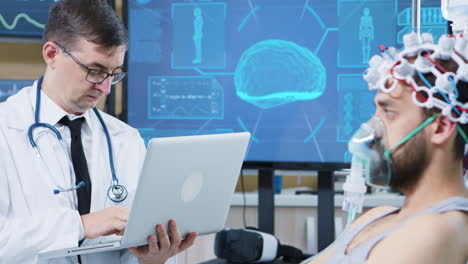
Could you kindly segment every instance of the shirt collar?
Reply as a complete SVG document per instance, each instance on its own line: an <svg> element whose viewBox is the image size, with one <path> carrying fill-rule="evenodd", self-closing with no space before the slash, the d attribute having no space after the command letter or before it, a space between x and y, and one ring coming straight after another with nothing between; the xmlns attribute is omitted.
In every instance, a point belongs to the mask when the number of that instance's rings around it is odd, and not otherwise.
<svg viewBox="0 0 468 264"><path fill-rule="evenodd" d="M90 110L88 110L79 116L72 114L68 113L59 106L46 94L41 90L40 114L39 118L39 122L43 123L47 123L55 126L64 116L68 116L69 120L73 120L80 117L86 118L84 124L89 127L90 130L92 130L92 124L90 116ZM36 111L35 106L36 108L36 93L34 90L31 94L31 100L33 104L34 111Z"/></svg>

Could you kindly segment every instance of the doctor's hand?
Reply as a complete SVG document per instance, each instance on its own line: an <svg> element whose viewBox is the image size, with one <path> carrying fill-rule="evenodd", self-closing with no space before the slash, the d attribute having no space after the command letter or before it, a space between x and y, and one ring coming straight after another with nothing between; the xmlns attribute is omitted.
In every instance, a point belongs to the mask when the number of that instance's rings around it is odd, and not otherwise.
<svg viewBox="0 0 468 264"><path fill-rule="evenodd" d="M102 236L114 234L119 235L123 235L123 233L127 224L129 212L129 209L119 205L117 205L112 207L101 210L85 215L81 215L81 219L83 224L85 235L86 238L90 239Z"/></svg>
<svg viewBox="0 0 468 264"><path fill-rule="evenodd" d="M168 224L170 235L170 239L167 233L164 226L160 224L156 226L157 237L153 235L148 238L149 245L133 248L129 248L129 251L138 258L140 264L163 264L171 257L185 250L194 244L195 239L198 234L194 232L189 234L185 239L182 239L178 231L177 226L174 220L170 220Z"/></svg>

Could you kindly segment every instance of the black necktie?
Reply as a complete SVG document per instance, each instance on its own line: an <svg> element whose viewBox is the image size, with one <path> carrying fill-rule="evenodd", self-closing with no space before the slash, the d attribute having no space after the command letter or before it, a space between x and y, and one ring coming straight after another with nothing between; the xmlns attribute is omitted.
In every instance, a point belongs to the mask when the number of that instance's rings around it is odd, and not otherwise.
<svg viewBox="0 0 468 264"><path fill-rule="evenodd" d="M81 187L77 189L78 203L78 210L81 216L90 212L91 194L92 187L85 155L81 139L81 128L85 118L78 118L70 121L66 115L60 121L60 123L68 127L69 127L71 135L71 152L72 162L75 174L76 180L75 184L79 184L82 180L85 182L85 187Z"/></svg>

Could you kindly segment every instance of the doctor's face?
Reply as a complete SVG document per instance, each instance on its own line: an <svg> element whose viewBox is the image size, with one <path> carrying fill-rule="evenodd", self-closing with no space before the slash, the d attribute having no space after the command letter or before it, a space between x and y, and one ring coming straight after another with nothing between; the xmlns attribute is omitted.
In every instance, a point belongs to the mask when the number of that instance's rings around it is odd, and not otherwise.
<svg viewBox="0 0 468 264"><path fill-rule="evenodd" d="M99 76L95 78L90 74L88 74L90 68L95 72L103 72L105 78L105 73L119 73L123 72L123 64L126 47L122 46L107 48L102 48L95 44L80 38L71 50L57 42L55 44L60 51L57 57L54 80L61 86L52 88L53 94L49 96L67 112L75 114L80 114L91 108L95 107L101 98L110 93L112 76L108 76L102 83L91 83L90 81L101 79Z"/></svg>

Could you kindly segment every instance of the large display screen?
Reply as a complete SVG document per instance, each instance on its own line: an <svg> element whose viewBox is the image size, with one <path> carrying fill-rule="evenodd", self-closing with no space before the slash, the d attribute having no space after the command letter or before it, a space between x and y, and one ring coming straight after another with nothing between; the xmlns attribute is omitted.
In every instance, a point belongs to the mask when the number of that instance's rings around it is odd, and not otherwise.
<svg viewBox="0 0 468 264"><path fill-rule="evenodd" d="M402 35L411 31L411 1L383 0L332 0L322 1L300 0L227 0L223 1L145 0L129 0L126 9L126 18L130 34L130 46L127 63L128 72L127 89L127 122L137 128L146 140L156 137L248 131L253 135L245 161L260 162L292 162L322 164L332 163L343 164L350 162L350 155L347 150L347 142L359 125L374 115L373 96L362 77L370 57L378 52L378 45L402 46ZM424 1L421 11L422 32L433 32L435 39L447 30L447 23L442 16L439 1Z"/></svg>
<svg viewBox="0 0 468 264"><path fill-rule="evenodd" d="M5 101L8 97L15 94L20 90L25 87L30 86L32 85L34 81L30 80L0 80L0 102L1 102Z"/></svg>
<svg viewBox="0 0 468 264"><path fill-rule="evenodd" d="M21 37L34 37L41 38L45 25L47 22L49 7L58 0L1 0L0 17L0 36Z"/></svg>

